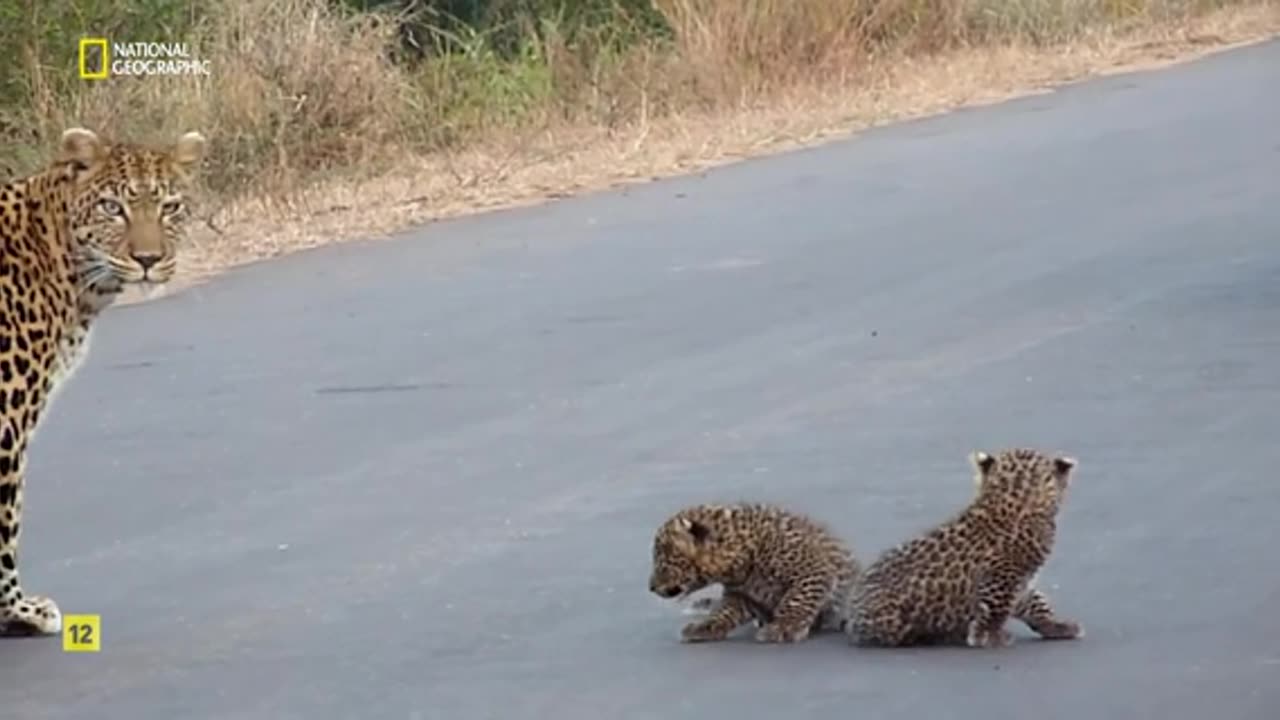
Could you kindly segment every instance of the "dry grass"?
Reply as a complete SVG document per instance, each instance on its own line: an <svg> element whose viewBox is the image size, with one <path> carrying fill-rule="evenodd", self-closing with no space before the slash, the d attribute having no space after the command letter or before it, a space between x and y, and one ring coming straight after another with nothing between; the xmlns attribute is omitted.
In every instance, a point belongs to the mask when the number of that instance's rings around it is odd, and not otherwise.
<svg viewBox="0 0 1280 720"><path fill-rule="evenodd" d="M324 0L245 0L214 5L192 30L192 43L214 66L210 78L130 79L68 86L41 64L28 60L27 104L16 112L0 110L0 135L15 125L32 134L19 154L0 152L0 165L29 170L65 125L80 123L128 135L153 137L198 127L213 141L207 179L209 227L198 227L178 287L241 263L347 238L377 236L431 220L706 168L735 159L795 147L884 122L985 102L1120 68L1193 56L1226 45L1266 37L1280 30L1280 1L1220 2L1214 8L1188 0L734 0L653 0L674 36L637 41L625 15L612 26L573 34L546 21L512 57L501 57L480 36L452 38L457 52L410 67L394 64L384 51L396 29L384 16L336 14Z"/></svg>
<svg viewBox="0 0 1280 720"><path fill-rule="evenodd" d="M175 136L196 127L217 143L206 167L210 193L225 199L306 184L315 171L365 166L392 157L403 133L399 119L385 110L403 105L403 75L384 58L384 49L394 36L394 27L378 16L342 17L320 0L247 0L233 3L209 3L209 12L186 39L213 68L209 77L182 76L119 77L106 82L79 82L68 89L59 68L29 62L31 112L26 124L34 128L37 143L50 147L68 124L80 124L140 138Z"/></svg>

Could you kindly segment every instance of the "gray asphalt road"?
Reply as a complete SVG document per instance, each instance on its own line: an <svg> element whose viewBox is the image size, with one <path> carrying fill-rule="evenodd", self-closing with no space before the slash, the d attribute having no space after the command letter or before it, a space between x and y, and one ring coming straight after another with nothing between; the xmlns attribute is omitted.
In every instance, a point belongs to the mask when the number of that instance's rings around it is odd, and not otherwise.
<svg viewBox="0 0 1280 720"><path fill-rule="evenodd" d="M147 305L118 308L102 324L89 365L62 396L34 449L24 562L28 590L54 594L67 612L102 614L102 652L64 655L55 639L0 642L2 718L575 718L1124 718L1260 720L1280 714L1280 577L1274 551L1280 514L1280 323L1280 44L1268 43L1151 74L1111 77L1055 93L876 131L850 141L645 187L432 226L403 240L331 248L240 271L211 285ZM773 499L816 514L846 534L866 557L952 512L971 492L967 452L1025 443L1073 453L1082 463L1044 584L1090 632L1080 643L1021 642L1007 652L850 650L838 635L783 649L739 641L695 648L675 642L685 617L646 593L650 532L676 506L706 499Z"/></svg>

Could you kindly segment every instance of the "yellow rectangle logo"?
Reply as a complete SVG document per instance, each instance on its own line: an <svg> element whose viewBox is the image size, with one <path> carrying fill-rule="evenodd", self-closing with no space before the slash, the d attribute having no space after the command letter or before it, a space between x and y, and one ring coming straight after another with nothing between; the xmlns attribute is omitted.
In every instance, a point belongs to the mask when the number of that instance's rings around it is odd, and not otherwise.
<svg viewBox="0 0 1280 720"><path fill-rule="evenodd" d="M101 641L101 619L99 614L81 614L79 615L67 615L63 617L64 623L62 637L63 651L68 652L99 652Z"/></svg>
<svg viewBox="0 0 1280 720"><path fill-rule="evenodd" d="M104 38L81 38L79 42L79 55L78 62L79 75L81 79L92 80L106 79L108 77L109 59L108 41Z"/></svg>

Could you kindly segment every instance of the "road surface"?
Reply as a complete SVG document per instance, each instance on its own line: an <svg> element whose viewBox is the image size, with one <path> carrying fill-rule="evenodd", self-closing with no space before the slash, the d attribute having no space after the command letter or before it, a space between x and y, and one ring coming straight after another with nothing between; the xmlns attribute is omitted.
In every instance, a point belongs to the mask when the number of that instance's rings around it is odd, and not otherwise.
<svg viewBox="0 0 1280 720"><path fill-rule="evenodd" d="M114 309L101 325L91 360L59 400L33 451L24 556L27 589L56 596L66 612L102 615L101 652L65 655L55 638L0 641L2 718L439 719L927 718L1265 720L1280 714L1280 481L1280 43L1269 43L1146 74L1114 76L1056 92L870 132L856 139L623 191L434 225L392 242L345 244L242 270L159 302ZM1080 643L1038 643L1024 630L1012 650L855 651L831 634L796 647L760 647L747 640L692 648L675 642L685 616L646 593L650 532L672 509L697 500L769 499L818 514L851 539L865 557L946 516L971 494L967 452L1023 443L1071 453L1082 462L1043 583L1089 633Z"/></svg>

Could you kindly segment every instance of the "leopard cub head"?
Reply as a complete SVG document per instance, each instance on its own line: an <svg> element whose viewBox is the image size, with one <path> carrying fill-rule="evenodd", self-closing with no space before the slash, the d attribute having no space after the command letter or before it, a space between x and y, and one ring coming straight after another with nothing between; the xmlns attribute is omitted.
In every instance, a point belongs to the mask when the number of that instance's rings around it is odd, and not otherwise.
<svg viewBox="0 0 1280 720"><path fill-rule="evenodd" d="M1013 512L1057 514L1078 463L1074 458L1062 455L1052 455L1028 448L1013 448L992 454L982 451L974 451L969 458L975 472L978 501L998 506Z"/></svg>
<svg viewBox="0 0 1280 720"><path fill-rule="evenodd" d="M683 598L713 583L722 582L743 566L749 557L750 544L735 522L735 508L710 505L696 505L685 508L668 518L655 533L652 551L652 568L649 580L649 592L668 599Z"/></svg>

